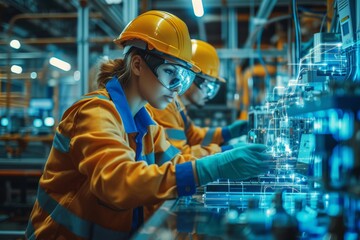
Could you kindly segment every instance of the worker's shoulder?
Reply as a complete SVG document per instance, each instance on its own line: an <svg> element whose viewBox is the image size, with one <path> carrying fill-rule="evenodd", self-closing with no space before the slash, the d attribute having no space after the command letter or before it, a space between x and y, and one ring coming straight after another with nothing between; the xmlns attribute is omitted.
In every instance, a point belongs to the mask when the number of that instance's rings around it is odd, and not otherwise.
<svg viewBox="0 0 360 240"><path fill-rule="evenodd" d="M110 100L110 96L106 89L101 89L94 91L87 94L83 96L78 100L80 101L84 101L84 102L96 100L104 100L108 101Z"/></svg>
<svg viewBox="0 0 360 240"><path fill-rule="evenodd" d="M83 96L79 99L73 104L73 107L78 108L82 108L94 105L95 106L103 105L103 106L107 105L115 107L114 106L114 104L110 97L109 93L105 90L107 89L102 89L92 92L89 93Z"/></svg>
<svg viewBox="0 0 360 240"><path fill-rule="evenodd" d="M108 93L105 88L104 90L101 89L87 94L83 96L72 104L65 112L63 116L65 116L75 114L83 109L87 109L89 108L103 106L106 108L105 106L109 106L111 108L115 108L115 107L112 101L110 101L110 97Z"/></svg>

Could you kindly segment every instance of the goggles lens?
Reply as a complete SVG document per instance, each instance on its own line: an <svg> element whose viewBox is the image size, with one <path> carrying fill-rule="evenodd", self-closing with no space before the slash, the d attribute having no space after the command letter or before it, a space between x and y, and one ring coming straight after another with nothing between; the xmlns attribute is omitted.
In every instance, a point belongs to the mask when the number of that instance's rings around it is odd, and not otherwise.
<svg viewBox="0 0 360 240"><path fill-rule="evenodd" d="M214 98L218 92L220 88L220 83L215 79L208 79L207 77L203 77L198 75L197 74L194 80L195 85L205 94L206 98L207 99L209 100Z"/></svg>
<svg viewBox="0 0 360 240"><path fill-rule="evenodd" d="M169 61L158 56L153 55L145 52L142 56L146 63L162 85L171 91L178 91L178 95L182 95L191 85L194 79L196 74L191 70L179 64Z"/></svg>

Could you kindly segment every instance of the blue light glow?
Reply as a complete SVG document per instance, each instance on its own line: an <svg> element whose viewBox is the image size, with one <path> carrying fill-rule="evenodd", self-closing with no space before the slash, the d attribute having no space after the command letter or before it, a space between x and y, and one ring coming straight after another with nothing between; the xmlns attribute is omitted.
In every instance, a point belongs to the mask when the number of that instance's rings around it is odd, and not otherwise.
<svg viewBox="0 0 360 240"><path fill-rule="evenodd" d="M43 123L42 120L37 118L38 119L34 119L33 124L34 127L42 127Z"/></svg>
<svg viewBox="0 0 360 240"><path fill-rule="evenodd" d="M55 122L53 117L46 117L44 120L44 125L48 127L52 127L53 126Z"/></svg>
<svg viewBox="0 0 360 240"><path fill-rule="evenodd" d="M342 140L348 140L352 137L354 130L354 118L353 113L349 112L345 112L342 119L340 120L339 125L339 139Z"/></svg>
<svg viewBox="0 0 360 240"><path fill-rule="evenodd" d="M9 122L8 118L2 118L1 121L1 126L5 126L4 127L8 126Z"/></svg>

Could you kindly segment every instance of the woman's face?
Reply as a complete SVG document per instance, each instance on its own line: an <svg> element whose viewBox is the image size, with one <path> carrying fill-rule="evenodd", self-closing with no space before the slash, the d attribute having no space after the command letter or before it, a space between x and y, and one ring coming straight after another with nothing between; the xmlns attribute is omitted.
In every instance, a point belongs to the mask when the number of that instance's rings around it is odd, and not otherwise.
<svg viewBox="0 0 360 240"><path fill-rule="evenodd" d="M206 96L203 91L199 88L193 83L190 88L186 91L185 96L189 102L193 104L198 107L203 107L205 104L206 100Z"/></svg>
<svg viewBox="0 0 360 240"><path fill-rule="evenodd" d="M160 82L147 65L143 59L141 59L141 70L139 81L139 90L141 97L145 100L152 106L159 109L164 109L169 103L173 101L177 93L178 89L171 91L162 85ZM175 66L169 64L165 64L159 71L159 76L162 75L162 79L167 79L171 80L171 76L175 70L176 72ZM170 83L163 83L165 84L171 84Z"/></svg>

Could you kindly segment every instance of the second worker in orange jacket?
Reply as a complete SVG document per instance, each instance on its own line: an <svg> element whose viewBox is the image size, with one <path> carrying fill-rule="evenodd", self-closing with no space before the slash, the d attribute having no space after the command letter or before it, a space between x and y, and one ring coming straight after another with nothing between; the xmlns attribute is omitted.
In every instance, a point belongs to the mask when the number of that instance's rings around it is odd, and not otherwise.
<svg viewBox="0 0 360 240"><path fill-rule="evenodd" d="M201 157L228 150L233 146L220 146L225 142L233 138L238 137L246 133L247 127L247 121L238 120L228 126L224 127L211 128L205 127L199 127L194 124L188 115L185 107L192 104L200 107L204 106L206 102L214 97L218 92L220 88L220 84L225 82L224 78L219 77L219 71L220 63L219 58L214 47L204 41L192 39L192 61L201 68L201 73L197 74L193 83L189 89L182 96L178 97L163 110L157 109L147 104L146 107L151 113L153 118L157 123L165 128L168 140L184 154L190 154L197 157Z"/></svg>

